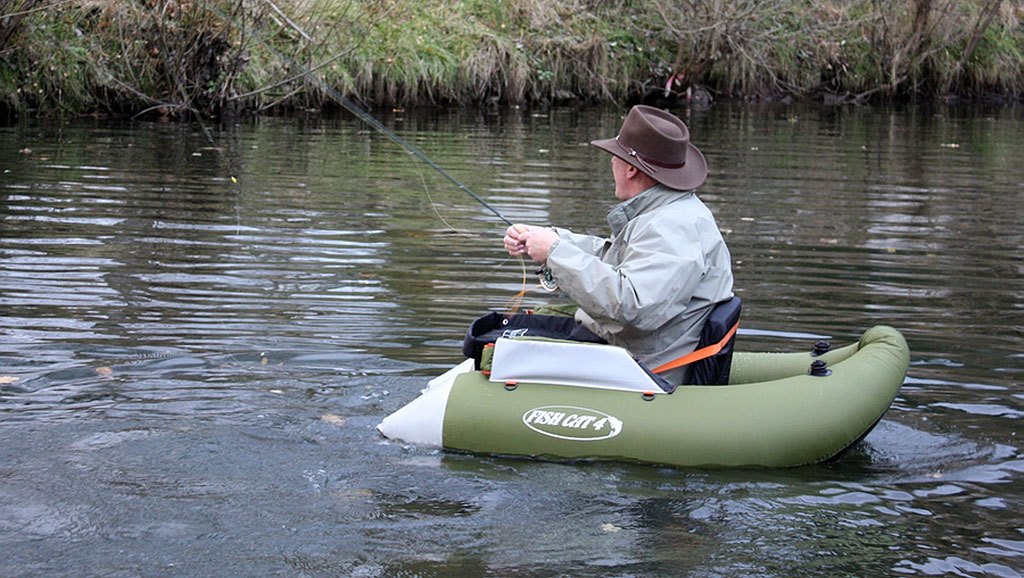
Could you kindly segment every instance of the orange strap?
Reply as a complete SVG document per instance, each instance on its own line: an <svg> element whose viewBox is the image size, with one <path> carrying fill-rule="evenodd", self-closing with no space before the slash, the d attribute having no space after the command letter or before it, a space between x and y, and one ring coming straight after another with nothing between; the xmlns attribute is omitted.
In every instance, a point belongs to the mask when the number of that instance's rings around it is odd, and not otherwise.
<svg viewBox="0 0 1024 578"><path fill-rule="evenodd" d="M718 354L735 334L738 331L739 321L729 330L721 341L697 350L675 360L666 363L652 370L655 373L660 373L690 364L695 362Z"/></svg>

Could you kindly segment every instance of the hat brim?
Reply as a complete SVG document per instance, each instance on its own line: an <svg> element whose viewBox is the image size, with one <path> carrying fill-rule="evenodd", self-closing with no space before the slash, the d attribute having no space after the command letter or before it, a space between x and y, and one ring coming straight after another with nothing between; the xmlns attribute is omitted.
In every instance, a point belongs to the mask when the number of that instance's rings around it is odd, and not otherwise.
<svg viewBox="0 0 1024 578"><path fill-rule="evenodd" d="M685 191L696 189L705 182L707 175L707 166L704 156L698 148L688 142L684 166L677 168L669 168L653 166L647 167L642 164L615 138L590 141L590 144L617 157L646 174L662 185L673 189Z"/></svg>

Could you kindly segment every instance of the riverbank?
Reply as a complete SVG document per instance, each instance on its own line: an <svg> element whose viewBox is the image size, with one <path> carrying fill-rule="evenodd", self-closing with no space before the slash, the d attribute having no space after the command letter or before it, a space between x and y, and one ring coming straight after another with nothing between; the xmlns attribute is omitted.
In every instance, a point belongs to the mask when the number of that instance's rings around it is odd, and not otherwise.
<svg viewBox="0 0 1024 578"><path fill-rule="evenodd" d="M765 100L786 99L860 103L888 100L1019 100L1024 94L1024 10L1004 0L861 0L820 2L743 0L684 4L663 0L626 4L589 0L472 0L438 3L421 0L0 0L0 109L10 114L82 114L99 113L214 117L226 114L317 108L333 105L332 91L373 106L401 107L443 104L545 104L577 101L588 103L725 99Z"/></svg>

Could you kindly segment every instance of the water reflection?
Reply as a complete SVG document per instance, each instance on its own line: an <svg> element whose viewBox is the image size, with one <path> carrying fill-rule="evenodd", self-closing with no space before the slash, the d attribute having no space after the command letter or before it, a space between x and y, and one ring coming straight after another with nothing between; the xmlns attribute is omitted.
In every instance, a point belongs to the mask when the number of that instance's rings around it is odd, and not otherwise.
<svg viewBox="0 0 1024 578"><path fill-rule="evenodd" d="M837 464L781 471L684 471L628 464L539 462L432 452L379 440L372 426L417 394L425 379L455 362L464 326L484 310L502 308L534 273L500 251L501 221L379 135L344 117L275 118L214 131L215 148L196 128L173 124L79 122L0 127L0 375L0 540L12 574L60 575L72 566L87 574L177 575L306 573L316 575L658 575L921 574L1016 575L1021 556L1022 461L1016 439L1021 394L1024 161L1016 151L1023 120L1018 110L716 107L688 118L713 171L701 193L727 235L746 312L740 348L800 350L823 335L844 344L876 322L897 326L911 342L912 368L901 395L872 436ZM386 114L383 120L513 220L559 224L582 232L604 233L604 213L613 203L607 159L584 144L617 131L621 112L564 110L487 113L471 110ZM529 293L531 305L560 297Z"/></svg>

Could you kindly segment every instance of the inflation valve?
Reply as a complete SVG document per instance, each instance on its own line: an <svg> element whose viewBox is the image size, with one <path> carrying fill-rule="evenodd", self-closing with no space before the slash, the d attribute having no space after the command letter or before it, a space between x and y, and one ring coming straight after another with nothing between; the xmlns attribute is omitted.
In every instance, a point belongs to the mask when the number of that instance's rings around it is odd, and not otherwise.
<svg viewBox="0 0 1024 578"><path fill-rule="evenodd" d="M816 357L827 353L830 349L830 342L826 341L818 341L814 346L810 355Z"/></svg>
<svg viewBox="0 0 1024 578"><path fill-rule="evenodd" d="M832 372L833 371L827 368L827 362L823 360L814 360L811 364L809 369L808 374L812 376L818 376L818 377L831 375Z"/></svg>

